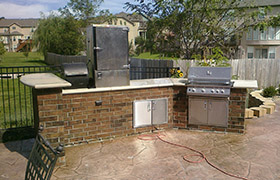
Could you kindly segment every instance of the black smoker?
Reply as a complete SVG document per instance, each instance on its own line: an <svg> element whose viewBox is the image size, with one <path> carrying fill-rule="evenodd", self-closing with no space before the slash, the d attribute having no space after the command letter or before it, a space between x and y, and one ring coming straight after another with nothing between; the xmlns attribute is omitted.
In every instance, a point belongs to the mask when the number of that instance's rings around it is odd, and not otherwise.
<svg viewBox="0 0 280 180"><path fill-rule="evenodd" d="M189 124L196 125L205 125L216 126L227 127L228 123L228 105L230 93L230 88L232 87L231 78L231 67L192 67L189 69L187 89L187 93L189 101Z"/></svg>

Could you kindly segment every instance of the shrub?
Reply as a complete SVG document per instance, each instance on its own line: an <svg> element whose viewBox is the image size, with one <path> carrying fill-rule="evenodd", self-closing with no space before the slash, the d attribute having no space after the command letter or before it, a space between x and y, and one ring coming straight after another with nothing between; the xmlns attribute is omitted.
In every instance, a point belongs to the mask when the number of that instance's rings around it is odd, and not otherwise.
<svg viewBox="0 0 280 180"><path fill-rule="evenodd" d="M272 97L276 95L277 93L277 91L275 87L271 86L266 88L263 90L263 96L266 97Z"/></svg>
<svg viewBox="0 0 280 180"><path fill-rule="evenodd" d="M280 85L279 83L278 89L278 93L280 96Z"/></svg>

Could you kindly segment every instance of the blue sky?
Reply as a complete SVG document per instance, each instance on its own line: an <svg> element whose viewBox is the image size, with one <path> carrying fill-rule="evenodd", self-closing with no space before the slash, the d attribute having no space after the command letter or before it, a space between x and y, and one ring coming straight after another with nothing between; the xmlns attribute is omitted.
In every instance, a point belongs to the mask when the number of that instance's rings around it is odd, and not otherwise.
<svg viewBox="0 0 280 180"><path fill-rule="evenodd" d="M56 12L58 8L63 7L66 5L69 0L0 0L0 17L11 18L39 18L40 16L40 12L44 12L42 13L47 14L52 11ZM123 8L125 2L134 2L134 0L104 0L104 1L101 5L100 9L109 9L111 13L116 14L114 13L118 13L122 11L126 11L127 10Z"/></svg>

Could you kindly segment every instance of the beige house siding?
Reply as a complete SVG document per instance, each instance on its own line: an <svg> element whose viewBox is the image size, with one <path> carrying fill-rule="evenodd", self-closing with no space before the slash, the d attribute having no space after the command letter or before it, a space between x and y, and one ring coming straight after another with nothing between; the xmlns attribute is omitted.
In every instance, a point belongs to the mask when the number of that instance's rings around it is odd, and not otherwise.
<svg viewBox="0 0 280 180"><path fill-rule="evenodd" d="M237 58L244 59L248 59L251 57L247 54L249 53L253 53L253 58L262 58L269 59L269 51L271 52L275 51L275 55L272 59L280 59L280 27L274 27L272 33L269 29L270 27L265 30L263 34L258 30L256 30L252 29L252 32L248 31L249 32L244 32L240 42L238 56L237 54ZM268 17L278 15L280 11L280 2L278 3L274 3L272 7L271 5L271 11L268 13ZM263 51L263 56L259 54ZM267 52L266 58L265 56L264 56L266 53ZM275 37L272 40L271 37ZM251 37L247 37L249 36L249 33Z"/></svg>
<svg viewBox="0 0 280 180"><path fill-rule="evenodd" d="M1 19L0 22L0 41L2 41L3 42L5 47L8 52L13 52L17 49L20 44L20 40L23 40L32 39L32 36L36 28L37 23L38 19Z"/></svg>

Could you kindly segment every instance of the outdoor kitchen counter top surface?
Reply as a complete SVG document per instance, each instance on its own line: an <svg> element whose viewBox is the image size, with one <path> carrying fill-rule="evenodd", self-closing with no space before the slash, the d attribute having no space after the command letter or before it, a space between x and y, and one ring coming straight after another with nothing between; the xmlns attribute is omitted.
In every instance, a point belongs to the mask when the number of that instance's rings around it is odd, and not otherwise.
<svg viewBox="0 0 280 180"><path fill-rule="evenodd" d="M36 73L32 74L28 74L21 77L20 80L22 83L33 88L37 89L41 89L56 88L70 87L71 85L70 83L66 81L51 73Z"/></svg>
<svg viewBox="0 0 280 180"><path fill-rule="evenodd" d="M99 92L110 91L121 90L138 89L158 87L179 86L186 86L187 79L185 78L159 78L157 79L134 80L130 80L130 85L128 86L103 87L97 88L87 88L71 89L67 89L63 90L63 94L87 93L92 92ZM70 87L71 85L70 83L60 78L53 74L49 73L34 73L36 74L31 74L25 75L21 77L21 82L26 85L32 87L36 89L40 89ZM255 80L233 80L234 84L233 83L233 88L251 88L255 89L258 88L257 81Z"/></svg>
<svg viewBox="0 0 280 180"><path fill-rule="evenodd" d="M119 90L140 89L158 87L180 86L186 86L187 79L183 78L178 79L176 78L158 78L160 79L155 79L135 80L131 80L129 86L120 86L110 87L90 88L71 89L67 89L63 90L63 94L87 93L94 92L114 91ZM233 83L233 88L250 88L254 89L258 88L256 80L233 80L234 84Z"/></svg>
<svg viewBox="0 0 280 180"><path fill-rule="evenodd" d="M257 80L231 80L234 82L233 87L234 88L245 88L258 89L258 85Z"/></svg>

